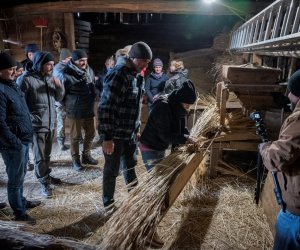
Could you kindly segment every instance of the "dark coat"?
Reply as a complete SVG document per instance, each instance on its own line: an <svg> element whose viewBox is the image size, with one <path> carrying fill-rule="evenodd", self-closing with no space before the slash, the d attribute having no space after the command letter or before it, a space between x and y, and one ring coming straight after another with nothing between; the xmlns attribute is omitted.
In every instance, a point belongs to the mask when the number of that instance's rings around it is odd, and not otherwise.
<svg viewBox="0 0 300 250"><path fill-rule="evenodd" d="M164 91L165 94L169 94L174 90L178 89L182 86L183 82L185 82L188 78L188 71L189 70L185 69L173 73L171 77L167 80L165 84Z"/></svg>
<svg viewBox="0 0 300 250"><path fill-rule="evenodd" d="M10 149L21 150L23 144L27 144L32 142L33 130L29 113L24 97L24 95L15 82L7 82L1 79L0 80L0 140L0 150Z"/></svg>
<svg viewBox="0 0 300 250"><path fill-rule="evenodd" d="M65 82L64 80L65 92L65 96L64 101L67 113L67 117L74 119L85 119L94 117L94 111L93 111L95 96L96 98L95 87L95 79L93 70L88 66L85 70L80 68L76 66L72 60L70 60L67 65L64 72Z"/></svg>
<svg viewBox="0 0 300 250"><path fill-rule="evenodd" d="M42 68L41 62L47 53L43 52L37 52L34 59L32 71L28 72L24 76L20 85L21 90L25 93L26 102L30 112L32 124L35 132L47 132L50 130L55 129L56 125L56 114L54 106L55 101L59 101L63 98L64 92L63 86L58 88L53 85L53 76L44 76L40 73Z"/></svg>
<svg viewBox="0 0 300 250"><path fill-rule="evenodd" d="M168 79L168 76L164 73L159 77L154 73L152 72L148 77L146 80L145 85L145 90L147 97L147 99L149 103L153 103L153 97L164 90L165 84L165 83Z"/></svg>
<svg viewBox="0 0 300 250"><path fill-rule="evenodd" d="M180 104L174 100L172 93L170 96L163 96L154 103L153 108L151 112L147 122L145 128L142 133L140 141L149 148L160 151L165 150L170 146L168 145L184 144L187 140L189 133L185 125L185 118L187 113Z"/></svg>

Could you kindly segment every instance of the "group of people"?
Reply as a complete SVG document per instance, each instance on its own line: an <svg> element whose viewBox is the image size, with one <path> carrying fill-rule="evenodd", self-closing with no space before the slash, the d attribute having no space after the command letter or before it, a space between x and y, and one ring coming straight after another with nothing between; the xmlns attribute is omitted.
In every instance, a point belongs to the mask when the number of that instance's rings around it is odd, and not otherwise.
<svg viewBox="0 0 300 250"><path fill-rule="evenodd" d="M157 95L156 100L152 100L153 107L144 133L140 136L140 117L142 100L145 90L145 82L142 74L152 59L152 52L149 46L143 42L138 42L121 50L115 61L110 57L106 64L107 70L103 74L97 87L96 78L88 63L88 54L83 50L77 49L72 52L65 48L61 50L59 62L54 66L55 59L51 53L38 50L36 45L32 44L27 45L25 49L27 58L21 66L25 71L18 77L16 73L18 64L13 57L3 51L0 55L0 121L2 128L0 134L0 151L5 164L8 177L7 191L9 203L14 212L15 220L35 223L35 219L31 218L25 210L40 205L40 201L27 201L23 195L23 185L28 163L29 149L32 148L34 159L34 169L36 177L41 184L41 193L48 198L52 197L53 186L61 183L60 179L53 176L51 172L50 161L52 145L56 130L58 144L61 150L66 150L65 140L64 121L67 116L70 126L70 144L73 170L78 171L82 170L82 164L97 165L98 161L91 156L90 151L95 134L94 111L94 101L99 99L98 113L98 133L103 138L102 147L105 160L103 175L103 205L108 210L114 208L114 195L116 180L121 165L129 191L138 183L135 168L137 161L136 154L138 141L141 137L142 156L149 172L154 164L153 160L160 160L163 152L172 144L184 143L190 139L184 124L184 115L188 113L188 108L196 99L195 89L192 83L188 80L169 94ZM155 77L162 76L162 62L159 58L154 61L155 68L160 68ZM83 149L80 156L79 147L82 131L84 136L83 141ZM149 132L157 135L157 144L153 143L153 138L149 138ZM167 77L163 76L161 85L168 81ZM160 116L163 116L165 124L160 128L162 120Z"/></svg>
<svg viewBox="0 0 300 250"><path fill-rule="evenodd" d="M34 158L34 166L35 174L42 187L42 194L49 199L52 195L53 185L60 184L61 180L52 176L49 165L53 140L56 128L57 139L61 150L69 149L65 143L64 119L69 118L72 166L73 170L80 171L83 164L97 165L98 161L91 156L90 151L95 134L94 111L94 100L99 100L97 116L98 122L98 133L102 138L102 148L105 160L103 175L103 205L108 212L116 210L114 196L116 181L121 165L128 191L139 183L135 170L137 162L136 154L138 141L143 160L148 171L152 171L153 167L164 157L167 149L185 143L197 144L197 139L190 136L185 123L190 107L197 99L194 85L188 78L186 69L181 61L172 61L170 65L170 76L163 73L163 63L158 57L153 62L153 72L144 80L143 73L152 59L152 50L145 42L138 42L117 51L116 58L110 57L106 62L106 70L96 77L88 62L88 54L83 50L77 49L72 52L66 48L61 50L59 63L54 66L54 58L51 53L38 50L36 45L31 44L26 47L26 59L22 65L7 53L0 52L0 151L5 164L8 177L7 190L9 204L13 210L16 221L25 221L34 225L35 220L27 214L26 210L40 205L40 201L28 201L23 195L23 185L28 163L28 151L32 147ZM269 170L278 172L278 178L285 205L278 216L274 249L300 249L299 231L300 227L299 178L300 145L298 127L300 119L300 70L291 77L288 86L290 91L289 98L292 105L293 113L283 124L278 140L262 144L260 148L264 164ZM140 134L140 118L143 94L147 96L149 116L145 129ZM83 150L80 155L79 146L83 130ZM5 203L0 203L0 208L4 207ZM60 126L56 127L56 118ZM157 245L163 244L157 239Z"/></svg>

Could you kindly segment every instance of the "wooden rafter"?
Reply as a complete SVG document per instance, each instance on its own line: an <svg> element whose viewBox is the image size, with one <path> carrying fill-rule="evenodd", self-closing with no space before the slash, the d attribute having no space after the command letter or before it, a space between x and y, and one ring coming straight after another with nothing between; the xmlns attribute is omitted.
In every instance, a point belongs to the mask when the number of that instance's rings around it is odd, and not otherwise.
<svg viewBox="0 0 300 250"><path fill-rule="evenodd" d="M19 15L38 14L53 12L97 12L111 12L134 13L158 13L181 14L219 15L234 15L235 12L243 16L256 13L266 7L270 2L252 2L245 1L237 2L224 0L222 4L217 4L217 3L208 5L199 0L191 1L161 0L154 1L152 0L139 0L135 1L129 0L110 0L106 1L98 0L88 0L86 1L67 1L51 2L32 4L25 4L13 7L12 9L14 13Z"/></svg>

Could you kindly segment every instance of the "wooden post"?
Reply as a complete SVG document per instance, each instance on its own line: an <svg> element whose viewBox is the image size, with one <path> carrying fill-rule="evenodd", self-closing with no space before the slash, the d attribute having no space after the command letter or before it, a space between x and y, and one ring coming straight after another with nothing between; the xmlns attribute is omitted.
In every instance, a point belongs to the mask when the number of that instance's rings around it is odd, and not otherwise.
<svg viewBox="0 0 300 250"><path fill-rule="evenodd" d="M228 90L224 85L224 84L222 85L221 94L220 111L220 124L222 127L225 123L226 111L226 104L228 96Z"/></svg>
<svg viewBox="0 0 300 250"><path fill-rule="evenodd" d="M218 84L217 82L216 93L216 99L217 107L220 108L221 98L221 92L223 84L223 82L219 82Z"/></svg>
<svg viewBox="0 0 300 250"><path fill-rule="evenodd" d="M214 143L211 147L210 152L210 161L209 174L211 177L215 177L216 175L216 167L218 164L218 162L222 155L222 149L216 148L214 147Z"/></svg>
<svg viewBox="0 0 300 250"><path fill-rule="evenodd" d="M64 30L68 38L68 48L71 50L75 50L75 35L74 22L73 13L64 13Z"/></svg>
<svg viewBox="0 0 300 250"><path fill-rule="evenodd" d="M261 66L262 64L262 56L258 55L254 53L252 57L252 64L256 65L257 66Z"/></svg>

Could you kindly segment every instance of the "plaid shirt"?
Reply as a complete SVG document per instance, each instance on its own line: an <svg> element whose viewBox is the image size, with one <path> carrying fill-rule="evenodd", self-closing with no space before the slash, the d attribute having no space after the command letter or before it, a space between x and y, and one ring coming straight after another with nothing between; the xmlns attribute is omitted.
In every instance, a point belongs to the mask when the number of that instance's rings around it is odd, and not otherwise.
<svg viewBox="0 0 300 250"><path fill-rule="evenodd" d="M138 76L131 63L129 58L120 57L115 67L109 75L107 75L104 81L103 91L100 99L100 103L98 108L99 126L99 134L104 134L104 140L120 139L127 140L132 139L139 128L141 107L141 100L143 88L143 77Z"/></svg>

